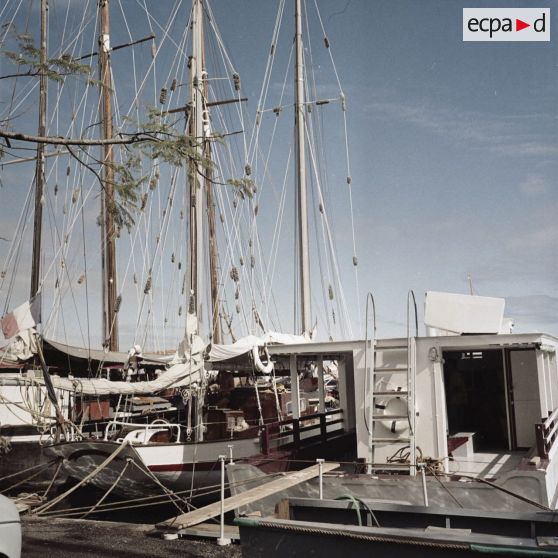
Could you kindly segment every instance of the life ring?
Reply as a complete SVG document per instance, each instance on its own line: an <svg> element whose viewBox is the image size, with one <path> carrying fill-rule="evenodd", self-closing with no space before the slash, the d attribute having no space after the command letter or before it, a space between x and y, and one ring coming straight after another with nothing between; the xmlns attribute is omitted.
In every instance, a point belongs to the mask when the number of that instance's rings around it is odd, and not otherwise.
<svg viewBox="0 0 558 558"><path fill-rule="evenodd" d="M268 351L266 347L264 347L264 351L266 355L267 359L267 363L264 365L260 358L259 353L259 346L254 346L252 350L252 354L255 366L258 371L264 374L269 374L273 371L274 365L270 358Z"/></svg>
<svg viewBox="0 0 558 558"><path fill-rule="evenodd" d="M397 396L397 392L402 390L402 387L397 387L394 391L394 396L385 399L379 400L375 403L375 408L378 415L407 415L408 411L407 401L407 397L403 395ZM405 431L409 428L408 420L402 419L393 419L385 418L387 419L378 421L381 425L392 433L399 434Z"/></svg>

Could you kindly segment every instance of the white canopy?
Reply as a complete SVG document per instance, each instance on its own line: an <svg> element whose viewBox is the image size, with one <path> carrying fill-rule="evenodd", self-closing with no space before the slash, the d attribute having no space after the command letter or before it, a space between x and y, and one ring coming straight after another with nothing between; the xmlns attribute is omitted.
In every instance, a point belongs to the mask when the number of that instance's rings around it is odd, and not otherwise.
<svg viewBox="0 0 558 558"><path fill-rule="evenodd" d="M211 362L216 362L225 361L245 354L252 351L256 347L264 346L271 343L282 344L299 344L309 342L306 338L302 336L280 333L271 331L260 337L252 335L247 336L240 339L233 344L222 345L212 344L208 360Z"/></svg>

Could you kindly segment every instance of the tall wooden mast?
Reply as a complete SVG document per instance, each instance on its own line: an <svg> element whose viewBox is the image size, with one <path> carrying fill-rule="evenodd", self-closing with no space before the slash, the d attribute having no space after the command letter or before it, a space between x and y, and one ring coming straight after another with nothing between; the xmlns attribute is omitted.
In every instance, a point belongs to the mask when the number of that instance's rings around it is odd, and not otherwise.
<svg viewBox="0 0 558 558"><path fill-rule="evenodd" d="M37 147L35 178L35 199L34 224L31 280L30 293L30 298L35 297L40 287L42 230L42 216L45 176L45 144L39 143ZM40 51L40 61L41 67L39 87L39 117L38 134L41 138L46 136L47 102L48 77L45 70L47 62L47 28L48 0L41 0L41 28Z"/></svg>
<svg viewBox="0 0 558 558"><path fill-rule="evenodd" d="M212 173L212 169L208 167L205 171L205 179L204 179L206 194L208 233L209 262L211 306L211 316L210 320L211 342L215 344L222 344L222 336L220 319L220 313L218 267L218 253L216 229L215 216L215 203L213 194ZM204 125L208 127L204 130L203 152L205 160L211 160L212 156L211 141L207 134L209 123L209 115L207 103L208 94L207 79L204 82L204 113L203 115ZM204 76L207 78L207 70L205 62L205 52L203 58L203 68Z"/></svg>
<svg viewBox="0 0 558 558"><path fill-rule="evenodd" d="M103 184L101 217L102 223L103 324L104 345L110 350L118 351L118 323L116 303L117 297L116 251L115 249L116 231L113 218L114 202L114 188L113 145L105 145L102 149L102 180ZM99 53L99 66L101 89L102 135L105 140L113 137L112 94L112 84L110 54L109 0L99 0L100 18Z"/></svg>
<svg viewBox="0 0 558 558"><path fill-rule="evenodd" d="M203 156L203 93L204 86L203 71L203 20L202 0L193 0L192 17L192 39L193 51L190 70L190 132L192 136L192 143L196 154L195 159L190 166L190 198L191 202L190 223L190 286L193 304L190 309L196 316L199 324L203 319L203 295L205 287L204 282L204 239L203 234L204 212L204 201L202 183L203 170L201 166L201 160ZM188 331L187 334L199 333L199 326L197 332Z"/></svg>
<svg viewBox="0 0 558 558"><path fill-rule="evenodd" d="M212 174L211 169L207 169L205 184L207 200L208 232L210 277L211 287L211 319L212 343L217 344L222 344L222 336L220 319L220 313L218 267L218 258L217 241L215 221L215 204L213 196ZM204 155L208 160L211 156L211 145L209 140L204 141Z"/></svg>
<svg viewBox="0 0 558 558"><path fill-rule="evenodd" d="M304 82L304 69L302 31L301 0L295 0L295 42L296 54L295 77L295 144L296 152L295 157L296 179L298 231L299 268L301 320L302 333L309 333L311 328L310 299L309 256L308 238L306 176L305 147L305 105Z"/></svg>

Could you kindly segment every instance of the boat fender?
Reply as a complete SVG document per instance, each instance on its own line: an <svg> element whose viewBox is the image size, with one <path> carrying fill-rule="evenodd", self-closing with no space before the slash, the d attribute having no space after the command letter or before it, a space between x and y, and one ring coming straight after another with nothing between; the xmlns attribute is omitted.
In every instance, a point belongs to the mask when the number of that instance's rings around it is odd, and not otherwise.
<svg viewBox="0 0 558 558"><path fill-rule="evenodd" d="M398 397L397 392L402 391L402 387L398 386L394 390L394 396L386 399L380 400L375 403L375 408L380 415L384 414L388 416L395 414L403 414L407 412L407 406L406 397L402 395ZM409 425L407 420L397 419L397 420L386 418L386 420L381 420L380 424L392 433L397 434L401 433L408 429Z"/></svg>
<svg viewBox="0 0 558 558"><path fill-rule="evenodd" d="M270 374L273 370L274 364L271 360L268 351L266 347L264 347L265 355L266 353L267 363L264 365L260 358L259 353L259 346L254 346L252 350L252 354L255 366L258 371L265 374Z"/></svg>

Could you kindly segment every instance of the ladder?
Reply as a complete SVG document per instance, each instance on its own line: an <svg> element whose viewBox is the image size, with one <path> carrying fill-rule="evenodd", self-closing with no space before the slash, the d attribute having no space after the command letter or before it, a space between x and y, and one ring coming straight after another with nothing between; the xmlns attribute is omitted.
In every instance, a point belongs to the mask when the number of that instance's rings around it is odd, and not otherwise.
<svg viewBox="0 0 558 558"><path fill-rule="evenodd" d="M369 475L375 467L375 450L378 445L391 444L402 447L405 443L409 448L409 457L410 467L401 465L401 469L409 470L409 475L416 475L416 447L415 430L416 420L415 397L416 371L416 337L418 333L418 324L415 297L413 291L409 291L407 305L407 344L386 345L379 348L376 337L376 327L375 306L373 296L369 293L366 308L366 318L365 373L368 380L368 394L368 415L367 420L369 455L368 471ZM377 355L381 350L382 356L391 353L404 353L405 363L394 366L377 366ZM401 384L395 389L386 389L390 382L386 382L385 389L376 389L385 375L401 377ZM403 421L407 424L405 436L388 436L385 423L392 422L391 433L396 435L396 426L398 421ZM368 301L372 301L373 319L373 333L369 344L368 337ZM388 411L387 406L393 398L407 402L394 412ZM411 335L410 326L410 309L414 307L415 335ZM385 405L381 404L386 398L390 398ZM390 467L390 469L399 469L399 467ZM385 436L380 436L383 430ZM377 412L384 409L383 413Z"/></svg>

